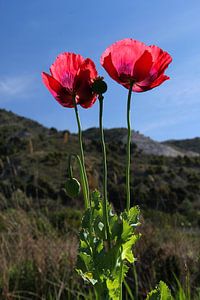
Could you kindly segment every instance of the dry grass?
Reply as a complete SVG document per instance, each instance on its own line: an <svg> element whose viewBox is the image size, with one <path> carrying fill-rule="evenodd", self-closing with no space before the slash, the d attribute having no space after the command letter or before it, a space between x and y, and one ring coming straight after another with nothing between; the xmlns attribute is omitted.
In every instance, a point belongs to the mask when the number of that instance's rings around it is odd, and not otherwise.
<svg viewBox="0 0 200 300"><path fill-rule="evenodd" d="M77 240L75 236L71 234L66 234L60 235L55 228L53 228L47 219L41 215L36 216L33 212L28 214L22 210L18 209L8 211L0 214L0 272L1 276L0 281L0 287L2 290L3 299L13 299L20 289L27 287L28 291L40 296L48 292L49 287L53 282L58 289L63 288L71 279L76 260ZM38 299L33 297L28 299Z"/></svg>
<svg viewBox="0 0 200 300"><path fill-rule="evenodd" d="M75 227L79 226L74 213L68 209L68 224L64 226L63 216L66 212L55 212L56 219L52 222L52 214L49 218L40 212L32 210L25 211L19 207L5 210L0 213L0 299L5 300L23 299L58 300L65 300L78 299L78 295L87 291L74 272L78 242ZM156 220L147 218L141 220L142 225L138 228L142 236L135 249L135 255L137 259L136 265L137 277L134 273L134 267L129 273L129 277L128 282L132 290L135 290L137 295L136 299L143 299L147 292L157 284L162 279L173 288L175 282L174 273L184 288L189 273L190 277L190 282L193 292L199 285L200 270L199 253L200 245L199 234L199 230L191 229L177 225L173 218L163 215L159 216L158 211L156 214ZM62 222L58 222L58 227L55 226L60 216ZM79 299L88 299L83 296ZM71 214L74 219L71 221ZM72 230L69 231L70 226Z"/></svg>
<svg viewBox="0 0 200 300"><path fill-rule="evenodd" d="M144 295L161 280L165 281L172 289L177 290L177 283L175 278L177 278L183 288L187 286L188 277L193 291L195 293L195 289L199 289L200 265L200 229L191 229L170 224L167 220L161 220L159 223L159 217L156 225L150 220L142 220L142 225L139 229L142 235L141 238L137 244L135 254L137 258L136 266L137 274L137 280L139 284L139 288ZM162 218L165 218L164 213Z"/></svg>

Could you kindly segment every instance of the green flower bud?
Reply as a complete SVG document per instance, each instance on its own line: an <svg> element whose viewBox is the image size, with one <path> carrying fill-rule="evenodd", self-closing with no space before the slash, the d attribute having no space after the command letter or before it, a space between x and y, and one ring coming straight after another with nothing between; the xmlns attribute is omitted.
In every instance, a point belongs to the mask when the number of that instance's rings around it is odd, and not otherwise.
<svg viewBox="0 0 200 300"><path fill-rule="evenodd" d="M71 198L75 198L76 197L80 194L80 190L81 190L80 184L76 178L68 178L65 184L65 187L67 195Z"/></svg>
<svg viewBox="0 0 200 300"><path fill-rule="evenodd" d="M105 81L104 82L103 77L98 77L98 79L97 77L93 83L92 88L92 90L95 92L93 93L100 94L100 95L106 92L107 90L107 85Z"/></svg>

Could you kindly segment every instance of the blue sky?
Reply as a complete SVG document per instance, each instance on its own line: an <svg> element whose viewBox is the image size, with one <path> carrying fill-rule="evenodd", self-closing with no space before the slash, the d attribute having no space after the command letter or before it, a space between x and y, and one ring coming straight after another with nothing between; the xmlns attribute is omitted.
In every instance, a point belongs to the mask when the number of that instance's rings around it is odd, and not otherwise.
<svg viewBox="0 0 200 300"><path fill-rule="evenodd" d="M1 39L0 54L0 107L33 119L49 127L55 127L59 129L67 129L76 132L76 123L73 109L66 109L58 104L42 84L40 75L42 71L47 71L59 53L66 51L78 53L95 61L99 74L103 76L108 84L108 91L105 96L104 109L104 128L126 127L126 106L127 90L110 79L99 63L99 58L106 47L118 40L129 37L142 41L148 44L155 44L172 54L173 61L165 73L172 78L156 89L140 94L134 93L132 101L132 127L148 136L157 140L190 138L200 136L200 41L199 37L200 27L200 0L189 1L177 0L162 1L158 0L123 1L105 0L98 1L36 0L20 0L16 1L0 0L0 35ZM94 106L87 110L80 108L80 112L83 128L98 126L98 101Z"/></svg>

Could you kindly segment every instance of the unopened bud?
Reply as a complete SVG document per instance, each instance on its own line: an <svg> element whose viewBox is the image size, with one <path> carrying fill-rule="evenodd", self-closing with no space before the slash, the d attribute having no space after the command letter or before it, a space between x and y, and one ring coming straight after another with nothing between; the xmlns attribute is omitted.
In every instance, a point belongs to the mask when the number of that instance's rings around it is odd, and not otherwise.
<svg viewBox="0 0 200 300"><path fill-rule="evenodd" d="M103 77L99 77L97 78L96 78L92 86L92 90L97 94L101 94L100 95L105 93L107 90L107 85L105 81L104 82Z"/></svg>
<svg viewBox="0 0 200 300"><path fill-rule="evenodd" d="M81 190L80 184L76 178L68 178L65 184L65 187L67 195L71 198L75 198L76 197L80 194L80 190Z"/></svg>

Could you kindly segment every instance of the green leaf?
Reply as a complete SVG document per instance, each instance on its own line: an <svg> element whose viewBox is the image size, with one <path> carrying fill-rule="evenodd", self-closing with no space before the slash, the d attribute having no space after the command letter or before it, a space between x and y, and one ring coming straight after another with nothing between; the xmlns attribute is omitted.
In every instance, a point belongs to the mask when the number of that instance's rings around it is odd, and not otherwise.
<svg viewBox="0 0 200 300"><path fill-rule="evenodd" d="M105 251L105 249L101 249L103 250L95 257L95 265L97 268L98 266L100 270L108 270L110 274L114 271L117 266L119 259L119 249L120 249L119 245L114 245L109 251Z"/></svg>
<svg viewBox="0 0 200 300"><path fill-rule="evenodd" d="M158 286L152 291L148 294L146 300L173 300L170 290L166 284L162 281L160 281Z"/></svg>
<svg viewBox="0 0 200 300"><path fill-rule="evenodd" d="M122 260L126 260L125 259L131 263L132 263L136 260L135 259L133 255L132 248L135 243L138 239L138 236L137 235L133 235L127 242L122 245Z"/></svg>
<svg viewBox="0 0 200 300"><path fill-rule="evenodd" d="M121 219L116 215L115 215L110 218L110 226L111 236L112 240L120 239L121 237L121 236L123 229L123 223Z"/></svg>
<svg viewBox="0 0 200 300"><path fill-rule="evenodd" d="M87 209L84 214L82 220L82 228L86 229L86 228L90 230L91 220L91 215L92 213L90 209Z"/></svg>
<svg viewBox="0 0 200 300"><path fill-rule="evenodd" d="M86 272L91 269L91 256L84 252L83 252L79 253L79 254L77 258L77 261L78 269L81 268L83 272Z"/></svg>
<svg viewBox="0 0 200 300"><path fill-rule="evenodd" d="M122 241L124 242L128 241L126 240L129 239L133 233L133 230L130 224L125 220L123 220L123 227L121 237Z"/></svg>
<svg viewBox="0 0 200 300"><path fill-rule="evenodd" d="M123 283L123 281L125 276L128 271L128 266L124 265L122 265L122 270L121 269L120 264L116 269L115 267L115 272L113 274L112 279L107 279L106 283L109 291L109 295L112 300L118 300L120 295L120 275ZM122 274L119 273L122 271L122 273Z"/></svg>
<svg viewBox="0 0 200 300"><path fill-rule="evenodd" d="M97 237L103 240L105 236L104 226L101 215L99 216L98 214L97 216L94 220L94 222L93 226L94 232L95 232Z"/></svg>
<svg viewBox="0 0 200 300"><path fill-rule="evenodd" d="M134 206L133 208L132 206L128 212L128 221L131 226L137 226L139 223L139 217L140 211L138 206Z"/></svg>
<svg viewBox="0 0 200 300"><path fill-rule="evenodd" d="M103 231L104 225L102 222L99 222L98 225L99 230L102 231Z"/></svg>
<svg viewBox="0 0 200 300"><path fill-rule="evenodd" d="M93 278L93 276L92 272L87 272L83 273L82 270L78 269L76 269L77 273L87 282L89 282L93 285L95 285L97 282L97 280Z"/></svg>
<svg viewBox="0 0 200 300"><path fill-rule="evenodd" d="M107 287L109 291L109 295L112 300L118 300L120 295L120 287L119 278L117 278L113 280L107 279L106 283L107 285Z"/></svg>
<svg viewBox="0 0 200 300"><path fill-rule="evenodd" d="M96 190L92 192L91 197L91 201L95 208L96 209L100 208L99 207L100 201L101 203L101 198L100 194L98 190Z"/></svg>
<svg viewBox="0 0 200 300"><path fill-rule="evenodd" d="M99 192L96 191L92 193L91 200L91 207L85 211L82 221L82 228L79 236L80 240L78 253L77 266L77 271L84 280L88 283L95 285L95 287L101 295L101 299L119 299L120 293L120 287L121 283L124 279L129 267L127 263L133 263L135 259L132 252L132 248L139 237L135 233L135 226L138 224L139 208L131 208L128 212L126 211L118 215L112 211L111 205L107 204L109 220L110 237L111 237L110 241L111 247L108 247L108 243L105 238L105 233L103 219L103 212L102 201Z"/></svg>

